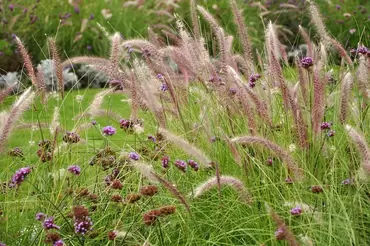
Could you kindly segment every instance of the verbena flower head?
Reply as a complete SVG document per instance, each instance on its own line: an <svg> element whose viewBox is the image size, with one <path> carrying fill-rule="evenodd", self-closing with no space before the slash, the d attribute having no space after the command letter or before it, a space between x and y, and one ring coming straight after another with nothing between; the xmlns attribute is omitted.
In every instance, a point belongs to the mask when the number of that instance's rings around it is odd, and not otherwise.
<svg viewBox="0 0 370 246"><path fill-rule="evenodd" d="M168 89L168 85L166 83L162 83L161 87L160 88L161 91L167 91Z"/></svg>
<svg viewBox="0 0 370 246"><path fill-rule="evenodd" d="M49 217L45 219L43 223L43 225L44 229L48 230L52 229L56 229L59 230L61 228L55 224L54 223L54 217Z"/></svg>
<svg viewBox="0 0 370 246"><path fill-rule="evenodd" d="M77 14L81 13L80 12L80 10L78 6L75 6L74 8L74 12Z"/></svg>
<svg viewBox="0 0 370 246"><path fill-rule="evenodd" d="M1 242L0 241L0 246L6 246L6 244Z"/></svg>
<svg viewBox="0 0 370 246"><path fill-rule="evenodd" d="M75 229L75 233L83 235L90 231L93 225L93 224L90 217L84 217L84 219L79 219L75 221L74 225Z"/></svg>
<svg viewBox="0 0 370 246"><path fill-rule="evenodd" d="M236 88L230 88L229 91L230 95L235 95L237 92Z"/></svg>
<svg viewBox="0 0 370 246"><path fill-rule="evenodd" d="M280 227L275 231L275 238L278 240L284 240L285 238L285 233L284 228Z"/></svg>
<svg viewBox="0 0 370 246"><path fill-rule="evenodd" d="M273 159L270 157L269 157L266 162L267 164L267 165L271 166L273 163Z"/></svg>
<svg viewBox="0 0 370 246"><path fill-rule="evenodd" d="M254 74L249 77L249 82L253 83L256 82L260 77L261 79L261 75L259 74Z"/></svg>
<svg viewBox="0 0 370 246"><path fill-rule="evenodd" d="M148 140L153 141L151 142L156 142L156 138L154 136L150 135L148 136Z"/></svg>
<svg viewBox="0 0 370 246"><path fill-rule="evenodd" d="M363 46L359 46L361 47L357 48L357 53L359 53L363 55L367 55L368 50L367 47Z"/></svg>
<svg viewBox="0 0 370 246"><path fill-rule="evenodd" d="M333 130L331 130L327 132L327 136L329 137L333 137L335 135L335 131Z"/></svg>
<svg viewBox="0 0 370 246"><path fill-rule="evenodd" d="M157 78L160 80L164 80L164 76L161 74L157 74Z"/></svg>
<svg viewBox="0 0 370 246"><path fill-rule="evenodd" d="M76 165L71 165L73 166L69 166L67 170L72 173L76 175L79 175L81 173L81 169L80 166Z"/></svg>
<svg viewBox="0 0 370 246"><path fill-rule="evenodd" d="M41 221L45 219L47 215L43 213L40 212L36 214L35 219L39 221Z"/></svg>
<svg viewBox="0 0 370 246"><path fill-rule="evenodd" d="M140 156L135 152L130 152L129 155L130 159L135 160L136 161L140 159Z"/></svg>
<svg viewBox="0 0 370 246"><path fill-rule="evenodd" d="M93 13L91 13L89 19L90 20L94 20L94 18L95 18Z"/></svg>
<svg viewBox="0 0 370 246"><path fill-rule="evenodd" d="M114 127L110 126L105 126L102 131L103 131L103 134L109 136L111 136L115 134L116 133L116 129Z"/></svg>
<svg viewBox="0 0 370 246"><path fill-rule="evenodd" d="M9 185L10 187L19 186L25 179L28 174L31 173L31 168L29 167L24 167L19 169L18 169L13 176Z"/></svg>
<svg viewBox="0 0 370 246"><path fill-rule="evenodd" d="M175 162L175 166L181 170L181 171L185 172L187 168L187 165L185 161L181 160L176 160Z"/></svg>
<svg viewBox="0 0 370 246"><path fill-rule="evenodd" d="M199 170L199 166L198 163L193 160L189 160L187 161L188 165L192 167L194 171L198 171Z"/></svg>
<svg viewBox="0 0 370 246"><path fill-rule="evenodd" d="M67 131L63 137L63 141L67 143L76 143L80 141L80 136L76 133Z"/></svg>
<svg viewBox="0 0 370 246"><path fill-rule="evenodd" d="M296 207L291 209L290 211L291 215L297 216L301 214L302 213L302 209L298 206Z"/></svg>
<svg viewBox="0 0 370 246"><path fill-rule="evenodd" d="M344 180L341 182L343 185L350 185L354 184L354 182L352 178L348 178Z"/></svg>
<svg viewBox="0 0 370 246"><path fill-rule="evenodd" d="M96 120L92 120L91 123L91 124L95 126L97 123L97 121Z"/></svg>
<svg viewBox="0 0 370 246"><path fill-rule="evenodd" d="M92 50L92 46L89 45L85 48L89 51L91 51Z"/></svg>
<svg viewBox="0 0 370 246"><path fill-rule="evenodd" d="M117 236L117 232L113 231L109 231L111 232L108 232L108 240L115 240L115 239Z"/></svg>
<svg viewBox="0 0 370 246"><path fill-rule="evenodd" d="M312 66L313 66L313 59L310 57L303 57L305 58L301 59L301 65L302 67L307 69L308 68Z"/></svg>
<svg viewBox="0 0 370 246"><path fill-rule="evenodd" d="M323 122L321 125L321 130L330 129L332 125L332 123L330 122Z"/></svg>
<svg viewBox="0 0 370 246"><path fill-rule="evenodd" d="M170 159L168 156L163 156L165 157L162 157L161 161L163 169L164 168L168 168Z"/></svg>
<svg viewBox="0 0 370 246"><path fill-rule="evenodd" d="M54 242L53 245L54 246L64 246L65 245L63 241L62 240L58 240Z"/></svg>
<svg viewBox="0 0 370 246"><path fill-rule="evenodd" d="M12 11L14 10L14 5L13 4L9 4L9 10Z"/></svg>

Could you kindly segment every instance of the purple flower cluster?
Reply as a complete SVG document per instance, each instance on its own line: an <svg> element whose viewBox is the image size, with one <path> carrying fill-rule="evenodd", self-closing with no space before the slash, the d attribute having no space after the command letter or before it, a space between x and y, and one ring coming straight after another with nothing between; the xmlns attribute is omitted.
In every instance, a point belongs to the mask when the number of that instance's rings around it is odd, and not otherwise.
<svg viewBox="0 0 370 246"><path fill-rule="evenodd" d="M187 163L185 161L181 160L176 160L174 164L177 168L184 172L186 172L187 168Z"/></svg>
<svg viewBox="0 0 370 246"><path fill-rule="evenodd" d="M156 142L156 138L154 136L150 135L148 136L148 140L153 141L151 142Z"/></svg>
<svg viewBox="0 0 370 246"><path fill-rule="evenodd" d="M341 183L344 185L353 185L354 184L354 180L351 178L350 178L343 180Z"/></svg>
<svg viewBox="0 0 370 246"><path fill-rule="evenodd" d="M215 76L211 76L209 80L209 82L221 82L221 80L222 80L220 76L216 75Z"/></svg>
<svg viewBox="0 0 370 246"><path fill-rule="evenodd" d="M95 126L97 123L97 121L96 120L92 120L91 123L91 124Z"/></svg>
<svg viewBox="0 0 370 246"><path fill-rule="evenodd" d="M332 125L332 123L330 122L323 122L321 125L321 130L323 130L330 129Z"/></svg>
<svg viewBox="0 0 370 246"><path fill-rule="evenodd" d="M130 159L135 160L136 161L140 159L140 155L139 157L138 153L134 152L130 152L129 155Z"/></svg>
<svg viewBox="0 0 370 246"><path fill-rule="evenodd" d="M300 215L302 213L302 209L298 206L296 207L291 209L290 211L291 215L296 216Z"/></svg>
<svg viewBox="0 0 370 246"><path fill-rule="evenodd" d="M198 171L199 170L199 166L198 163L193 160L188 160L187 162L190 167L193 168L194 171Z"/></svg>
<svg viewBox="0 0 370 246"><path fill-rule="evenodd" d="M31 172L31 168L29 167L24 167L19 169L18 169L13 176L10 183L9 182L9 187L13 187L18 186L24 181L27 175Z"/></svg>
<svg viewBox="0 0 370 246"><path fill-rule="evenodd" d="M45 219L43 223L43 225L44 229L48 230L52 229L56 229L59 230L61 228L55 224L54 223L54 217L49 217Z"/></svg>
<svg viewBox="0 0 370 246"><path fill-rule="evenodd" d="M81 173L81 169L80 166L76 165L71 165L73 166L69 166L67 170L72 173L76 175L79 175Z"/></svg>
<svg viewBox="0 0 370 246"><path fill-rule="evenodd" d="M39 221L43 221L46 217L47 215L43 213L40 212L36 214L35 219Z"/></svg>
<svg viewBox="0 0 370 246"><path fill-rule="evenodd" d="M230 96L231 95L235 95L237 92L236 88L230 88L229 91Z"/></svg>
<svg viewBox="0 0 370 246"><path fill-rule="evenodd" d="M79 219L75 221L74 225L75 229L75 233L84 235L85 234L90 230L91 230L93 224L90 217L85 216L83 219Z"/></svg>
<svg viewBox="0 0 370 246"><path fill-rule="evenodd" d="M261 78L261 75L259 74L254 74L250 76L249 79L249 86L252 88L254 88L256 84L257 81L259 81L257 80Z"/></svg>
<svg viewBox="0 0 370 246"><path fill-rule="evenodd" d="M269 157L266 162L267 165L270 166L273 164L273 159L270 157Z"/></svg>
<svg viewBox="0 0 370 246"><path fill-rule="evenodd" d="M275 238L278 240L284 240L285 238L285 231L283 227L279 227L275 232Z"/></svg>
<svg viewBox="0 0 370 246"><path fill-rule="evenodd" d="M335 135L335 131L333 130L329 130L327 133L328 138L329 137L333 137Z"/></svg>
<svg viewBox="0 0 370 246"><path fill-rule="evenodd" d="M170 159L168 156L163 156L165 157L162 157L161 161L163 169L164 168L168 168L169 167L169 163Z"/></svg>
<svg viewBox="0 0 370 246"><path fill-rule="evenodd" d="M167 91L168 89L168 85L166 83L162 83L161 87L160 85L160 90L163 91Z"/></svg>
<svg viewBox="0 0 370 246"><path fill-rule="evenodd" d="M350 51L351 54L353 55L360 54L366 56L364 55L370 56L370 49L364 46L359 46L361 47L356 48L358 49L352 48Z"/></svg>
<svg viewBox="0 0 370 246"><path fill-rule="evenodd" d="M54 242L53 245L54 246L63 246L64 244L65 243L61 240L58 240Z"/></svg>
<svg viewBox="0 0 370 246"><path fill-rule="evenodd" d="M6 246L6 244L1 242L0 241L0 246Z"/></svg>
<svg viewBox="0 0 370 246"><path fill-rule="evenodd" d="M307 69L312 66L313 66L313 59L310 57L305 57L301 59L301 63L300 61L302 67Z"/></svg>
<svg viewBox="0 0 370 246"><path fill-rule="evenodd" d="M332 122L323 122L320 127L321 127L321 130L329 130L326 133L328 137L333 137L335 135L335 131L333 130L331 130L331 128L333 124Z"/></svg>
<svg viewBox="0 0 370 246"><path fill-rule="evenodd" d="M160 80L164 80L164 76L161 74L157 74L157 78Z"/></svg>
<svg viewBox="0 0 370 246"><path fill-rule="evenodd" d="M102 131L104 135L111 136L115 134L116 133L116 129L114 127L110 126L105 126Z"/></svg>

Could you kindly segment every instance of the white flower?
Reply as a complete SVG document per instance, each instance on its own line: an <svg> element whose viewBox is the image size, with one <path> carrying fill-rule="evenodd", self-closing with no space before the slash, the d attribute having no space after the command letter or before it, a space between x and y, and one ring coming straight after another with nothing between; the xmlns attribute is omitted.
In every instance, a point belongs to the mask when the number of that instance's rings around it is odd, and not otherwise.
<svg viewBox="0 0 370 246"><path fill-rule="evenodd" d="M30 140L29 143L29 145L32 145L30 146L35 145L35 141Z"/></svg>
<svg viewBox="0 0 370 246"><path fill-rule="evenodd" d="M106 19L110 19L112 16L112 14L110 10L108 9L102 9L101 12L104 18Z"/></svg>
<svg viewBox="0 0 370 246"><path fill-rule="evenodd" d="M32 125L32 128L31 126L32 131L37 131L38 130L38 126L36 125Z"/></svg>
<svg viewBox="0 0 370 246"><path fill-rule="evenodd" d="M83 99L83 95L76 95L75 100L79 103L81 103Z"/></svg>
<svg viewBox="0 0 370 246"><path fill-rule="evenodd" d="M140 134L144 132L144 128L142 126L138 125L134 125L133 128L135 132L135 133Z"/></svg>
<svg viewBox="0 0 370 246"><path fill-rule="evenodd" d="M289 150L290 152L294 152L296 149L296 145L292 144L289 145Z"/></svg>

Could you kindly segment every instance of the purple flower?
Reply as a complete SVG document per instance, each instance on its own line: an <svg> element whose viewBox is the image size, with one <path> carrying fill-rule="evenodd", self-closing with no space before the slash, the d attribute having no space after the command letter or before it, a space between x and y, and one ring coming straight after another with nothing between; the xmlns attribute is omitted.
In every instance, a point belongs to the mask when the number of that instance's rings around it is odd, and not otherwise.
<svg viewBox="0 0 370 246"><path fill-rule="evenodd" d="M9 185L11 187L13 187L17 185L19 186L25 179L27 175L31 172L31 168L29 167L24 167L19 169L18 169L13 176Z"/></svg>
<svg viewBox="0 0 370 246"><path fill-rule="evenodd" d="M91 124L95 126L97 124L96 120L92 120L91 123Z"/></svg>
<svg viewBox="0 0 370 246"><path fill-rule="evenodd" d="M58 240L54 242L53 245L54 246L63 246L64 244L65 243L61 240Z"/></svg>
<svg viewBox="0 0 370 246"><path fill-rule="evenodd" d="M89 51L91 51L92 50L92 46L89 45L85 48Z"/></svg>
<svg viewBox="0 0 370 246"><path fill-rule="evenodd" d="M300 215L302 213L302 209L298 206L296 207L291 209L290 211L291 215L296 216Z"/></svg>
<svg viewBox="0 0 370 246"><path fill-rule="evenodd" d="M293 183L293 179L289 176L285 179L285 182L288 184L292 184Z"/></svg>
<svg viewBox="0 0 370 246"><path fill-rule="evenodd" d="M0 241L0 246L6 246L6 244L1 242Z"/></svg>
<svg viewBox="0 0 370 246"><path fill-rule="evenodd" d="M343 185L352 185L354 182L352 178L349 178L344 180L341 182Z"/></svg>
<svg viewBox="0 0 370 246"><path fill-rule="evenodd" d="M47 215L43 213L40 212L36 214L35 219L39 221L41 221L45 219Z"/></svg>
<svg viewBox="0 0 370 246"><path fill-rule="evenodd" d="M161 91L167 91L168 89L168 87L166 83L162 83L161 87L160 88Z"/></svg>
<svg viewBox="0 0 370 246"><path fill-rule="evenodd" d="M112 136L113 135L116 133L116 129L114 127L110 126L107 126L102 129L104 130L102 130L104 135Z"/></svg>
<svg viewBox="0 0 370 246"><path fill-rule="evenodd" d="M148 140L153 141L151 142L156 142L156 138L154 136L150 135L148 136Z"/></svg>
<svg viewBox="0 0 370 246"><path fill-rule="evenodd" d="M221 80L222 80L220 76L216 75L215 76L211 76L209 80L209 82L221 82Z"/></svg>
<svg viewBox="0 0 370 246"><path fill-rule="evenodd" d="M4 52L0 51L0 56L3 56L4 54Z"/></svg>
<svg viewBox="0 0 370 246"><path fill-rule="evenodd" d="M15 35L14 33L10 36L14 39L16 39L17 35L16 37L16 33Z"/></svg>
<svg viewBox="0 0 370 246"><path fill-rule="evenodd" d="M79 175L81 172L81 168L77 165L71 165L73 166L69 166L67 170L72 173L76 175Z"/></svg>
<svg viewBox="0 0 370 246"><path fill-rule="evenodd" d="M335 131L333 130L331 130L327 132L327 136L329 137L333 137L335 135Z"/></svg>
<svg viewBox="0 0 370 246"><path fill-rule="evenodd" d="M161 161L163 169L164 168L168 168L170 159L168 156L163 156L165 157L162 157Z"/></svg>
<svg viewBox="0 0 370 246"><path fill-rule="evenodd" d="M188 160L187 162L189 166L190 166L195 170L193 171L198 171L199 170L199 166L198 163L193 160Z"/></svg>
<svg viewBox="0 0 370 246"><path fill-rule="evenodd" d="M14 5L12 4L9 5L9 10L12 11L14 10Z"/></svg>
<svg viewBox="0 0 370 246"><path fill-rule="evenodd" d="M75 6L74 9L75 13L78 14L80 13L80 10L78 6Z"/></svg>
<svg viewBox="0 0 370 246"><path fill-rule="evenodd" d="M157 74L157 78L160 80L164 80L164 76L161 74Z"/></svg>
<svg viewBox="0 0 370 246"><path fill-rule="evenodd" d="M270 157L269 157L266 162L267 164L267 165L271 166L273 163L273 159Z"/></svg>
<svg viewBox="0 0 370 246"><path fill-rule="evenodd" d="M43 225L44 229L48 230L51 229L55 229L59 230L61 228L55 224L54 223L54 217L49 217L45 219L43 223Z"/></svg>
<svg viewBox="0 0 370 246"><path fill-rule="evenodd" d="M341 9L341 6L337 4L336 7L337 10Z"/></svg>
<svg viewBox="0 0 370 246"><path fill-rule="evenodd" d="M310 57L303 57L305 58L301 59L301 66L307 69L308 68L312 66L313 66L313 59Z"/></svg>
<svg viewBox="0 0 370 246"><path fill-rule="evenodd" d="M129 155L130 159L135 160L135 161L139 160L140 156L135 152L130 152Z"/></svg>
<svg viewBox="0 0 370 246"><path fill-rule="evenodd" d="M284 240L285 238L285 232L284 228L280 227L275 231L275 238L278 240Z"/></svg>
<svg viewBox="0 0 370 246"><path fill-rule="evenodd" d="M249 82L249 87L254 88L256 84L253 82Z"/></svg>
<svg viewBox="0 0 370 246"><path fill-rule="evenodd" d="M75 221L74 225L75 229L75 233L84 235L85 234L90 230L93 224L91 220L91 218L87 217L83 218L85 219Z"/></svg>
<svg viewBox="0 0 370 246"><path fill-rule="evenodd" d="M260 77L261 79L261 75L259 74L254 74L250 76L249 81L249 82L253 83L256 82Z"/></svg>
<svg viewBox="0 0 370 246"><path fill-rule="evenodd" d="M237 92L238 91L234 88L230 88L229 91L229 92L231 95L235 95Z"/></svg>
<svg viewBox="0 0 370 246"><path fill-rule="evenodd" d="M91 13L89 19L90 20L94 20L94 18L95 18L93 13Z"/></svg>
<svg viewBox="0 0 370 246"><path fill-rule="evenodd" d="M185 172L187 168L187 163L185 161L181 160L176 160L175 162L175 166L182 171Z"/></svg>
<svg viewBox="0 0 370 246"><path fill-rule="evenodd" d="M366 55L368 51L367 47L363 46L359 46L361 47L357 48L357 52L361 54Z"/></svg>
<svg viewBox="0 0 370 246"><path fill-rule="evenodd" d="M332 125L332 123L330 122L323 122L321 125L321 130L330 129Z"/></svg>

